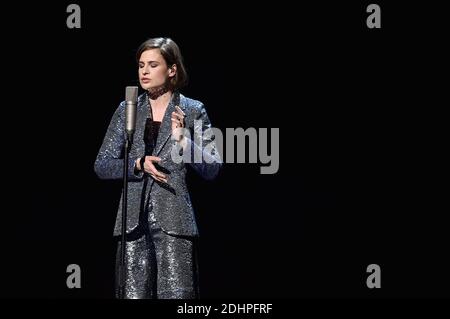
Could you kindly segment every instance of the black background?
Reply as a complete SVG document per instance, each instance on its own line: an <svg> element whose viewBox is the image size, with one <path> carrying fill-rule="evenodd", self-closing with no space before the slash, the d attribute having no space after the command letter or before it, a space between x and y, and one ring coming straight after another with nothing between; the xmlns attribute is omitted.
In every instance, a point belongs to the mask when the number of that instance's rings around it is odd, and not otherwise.
<svg viewBox="0 0 450 319"><path fill-rule="evenodd" d="M446 146L436 141L443 135L442 117L435 108L447 105L439 100L446 81L437 81L442 74L445 35L438 5L389 4L380 2L382 13L382 29L367 29L366 22L368 2L347 2L245 5L241 3L178 4L174 2L77 2L81 7L81 29L67 29L67 3L17 3L6 9L2 23L5 76L11 84L6 93L3 131L5 138L2 225L1 297L52 298L113 298L113 274L115 247L112 234L121 187L120 181L99 181L93 170L94 161L113 111L124 98L125 86L138 84L135 52L140 43L150 37L165 36L175 39L182 51L191 81L181 93L204 102L213 126L220 128L280 128L280 168L276 175L260 175L260 164L227 164L216 181L206 182L190 172L190 187L200 232L200 269L201 295L206 298L399 297L448 297L448 235L444 218L449 209L438 201L446 194L438 181L446 181L438 165ZM66 266L78 263L82 272L82 289L66 288ZM366 288L366 266L374 263L381 266L381 289Z"/></svg>

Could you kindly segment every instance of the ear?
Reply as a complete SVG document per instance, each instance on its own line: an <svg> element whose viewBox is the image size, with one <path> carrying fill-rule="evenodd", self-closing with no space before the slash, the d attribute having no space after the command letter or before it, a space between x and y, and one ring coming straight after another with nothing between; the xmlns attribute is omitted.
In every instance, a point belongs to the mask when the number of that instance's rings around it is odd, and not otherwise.
<svg viewBox="0 0 450 319"><path fill-rule="evenodd" d="M177 66L178 65L174 64L169 68L168 73L169 71L168 76L170 77L174 77L176 74L177 70Z"/></svg>

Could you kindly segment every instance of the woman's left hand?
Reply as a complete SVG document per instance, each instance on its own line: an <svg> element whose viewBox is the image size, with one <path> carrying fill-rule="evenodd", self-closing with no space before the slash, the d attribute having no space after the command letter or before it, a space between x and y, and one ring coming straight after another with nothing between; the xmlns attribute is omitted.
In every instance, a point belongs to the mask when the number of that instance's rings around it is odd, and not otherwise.
<svg viewBox="0 0 450 319"><path fill-rule="evenodd" d="M183 112L179 106L174 106L176 107L176 111L171 113L172 129L172 133L173 139L175 139L178 143L183 138L183 134L184 122L185 113Z"/></svg>

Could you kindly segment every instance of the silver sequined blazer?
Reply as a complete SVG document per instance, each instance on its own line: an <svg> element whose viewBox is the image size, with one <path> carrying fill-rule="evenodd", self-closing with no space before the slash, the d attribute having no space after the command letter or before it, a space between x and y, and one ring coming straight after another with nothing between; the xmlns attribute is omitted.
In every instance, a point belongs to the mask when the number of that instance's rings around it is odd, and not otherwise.
<svg viewBox="0 0 450 319"><path fill-rule="evenodd" d="M143 139L146 119L149 114L149 105L146 92L139 96L138 100L134 140L129 154L128 171L127 234L136 229L146 207L152 210L155 217L165 232L176 235L193 236L199 235L194 213L185 179L187 165L191 165L203 178L210 180L216 177L222 165L221 157L216 147L213 134L197 134L211 127L210 122L203 103L186 97L176 91L172 96L162 121L154 150L152 155L161 158L160 166L168 178L167 184L156 181L147 174L139 172L135 175L134 164L136 159L144 155L145 144ZM125 127L125 102L122 102L115 112L110 123L94 164L94 170L100 179L123 179L123 150L126 136ZM191 163L187 164L188 160L184 161L173 161L171 155L172 150L176 145L176 141L171 139L171 114L175 109L176 104L185 112L185 127L189 129L191 133L186 149L178 153L183 156L191 156ZM119 204L114 231L114 236L121 235L122 197ZM204 158L200 163L195 163L194 158Z"/></svg>

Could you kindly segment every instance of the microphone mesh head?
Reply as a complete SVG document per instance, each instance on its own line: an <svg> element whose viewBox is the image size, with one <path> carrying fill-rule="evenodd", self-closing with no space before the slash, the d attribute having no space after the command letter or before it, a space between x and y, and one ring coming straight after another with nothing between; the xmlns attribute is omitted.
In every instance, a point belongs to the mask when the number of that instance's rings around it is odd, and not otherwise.
<svg viewBox="0 0 450 319"><path fill-rule="evenodd" d="M138 87L136 86L127 86L126 89L126 101L130 101L135 102L137 101L138 91Z"/></svg>

